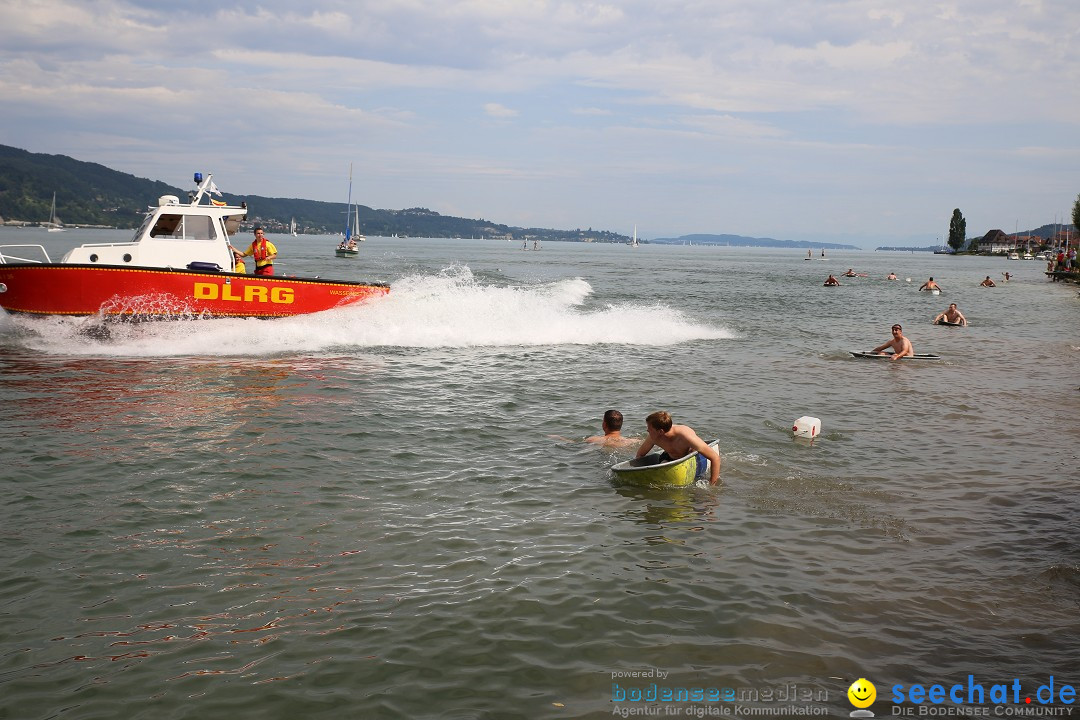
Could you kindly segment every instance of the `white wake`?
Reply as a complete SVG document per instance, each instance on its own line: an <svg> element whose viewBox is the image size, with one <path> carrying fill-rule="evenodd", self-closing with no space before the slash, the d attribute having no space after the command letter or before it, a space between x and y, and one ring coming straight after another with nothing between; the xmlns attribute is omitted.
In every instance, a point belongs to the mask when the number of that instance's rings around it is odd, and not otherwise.
<svg viewBox="0 0 1080 720"><path fill-rule="evenodd" d="M412 275L393 282L389 295L360 305L311 315L271 320L229 319L110 324L107 336L92 332L93 321L70 318L32 319L17 318L0 324L1 342L51 354L143 357L168 356L263 356L284 353L347 352L351 349L389 347L432 348L618 344L663 346L703 339L733 338L731 331L697 322L677 310L663 305L609 304L594 301L592 310L586 308L594 289L581 277L531 285L498 285L478 281L467 266L454 266L434 275Z"/></svg>

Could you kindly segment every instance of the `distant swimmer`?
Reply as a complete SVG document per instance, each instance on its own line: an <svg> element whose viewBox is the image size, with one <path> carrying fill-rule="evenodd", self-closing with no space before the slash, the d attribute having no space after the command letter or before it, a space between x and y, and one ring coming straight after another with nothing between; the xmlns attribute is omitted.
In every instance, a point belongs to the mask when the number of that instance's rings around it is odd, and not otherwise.
<svg viewBox="0 0 1080 720"><path fill-rule="evenodd" d="M1011 276L1009 272L1002 272L1002 275L1004 279L1004 282L1008 283L1012 276Z"/></svg>
<svg viewBox="0 0 1080 720"><path fill-rule="evenodd" d="M944 320L951 323L956 323L967 326L967 321L963 314L958 309L956 303L951 303L947 309L935 317L933 321L936 324Z"/></svg>
<svg viewBox="0 0 1080 720"><path fill-rule="evenodd" d="M926 290L941 290L940 286L935 282L933 277L930 277L927 282L920 286L919 291Z"/></svg>
<svg viewBox="0 0 1080 720"><path fill-rule="evenodd" d="M980 284L980 286L987 287L997 287L993 280L991 280L990 276L986 276L986 278Z"/></svg>
<svg viewBox="0 0 1080 720"><path fill-rule="evenodd" d="M621 434L624 418L620 411L612 409L605 412L602 419L602 427L603 435L592 436L585 439L585 442L601 445L607 447L623 447L640 443L639 439L625 437Z"/></svg>
<svg viewBox="0 0 1080 720"><path fill-rule="evenodd" d="M693 429L685 425L674 425L669 413L665 411L651 413L646 419L648 434L636 453L636 458L644 457L655 446L662 449L661 462L682 458L692 452L697 451L710 460L710 483L714 485L718 482L720 466L722 461L719 453L702 440Z"/></svg>
<svg viewBox="0 0 1080 720"><path fill-rule="evenodd" d="M890 273L886 279L889 280L898 280L898 278L895 273L891 272Z"/></svg>
<svg viewBox="0 0 1080 720"><path fill-rule="evenodd" d="M823 284L825 286L840 286L841 284L831 273Z"/></svg>
<svg viewBox="0 0 1080 720"><path fill-rule="evenodd" d="M891 362L906 356L913 356L914 352L911 342L902 334L902 326L899 324L894 324L891 329L892 333L892 339L871 351L876 354L888 354L883 351L887 348L892 348L893 352L891 358Z"/></svg>

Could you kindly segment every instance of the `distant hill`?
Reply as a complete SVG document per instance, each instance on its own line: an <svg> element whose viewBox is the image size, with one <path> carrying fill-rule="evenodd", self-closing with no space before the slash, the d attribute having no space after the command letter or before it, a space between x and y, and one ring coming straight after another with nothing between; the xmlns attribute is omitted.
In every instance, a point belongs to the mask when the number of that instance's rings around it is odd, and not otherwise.
<svg viewBox="0 0 1080 720"><path fill-rule="evenodd" d="M719 235L705 234L692 234L673 238L660 238L649 241L655 244L677 244L718 245L740 247L765 247L813 249L811 248L854 250L861 249L851 245L803 241L778 240L771 238L757 238L737 235L723 234Z"/></svg>
<svg viewBox="0 0 1080 720"><path fill-rule="evenodd" d="M1040 237L1046 239L1053 238L1058 232L1068 230L1074 234L1078 231L1072 224L1057 223L1044 225L1032 230L1026 231L1020 231L1018 234L1022 236Z"/></svg>
<svg viewBox="0 0 1080 720"><path fill-rule="evenodd" d="M0 216L6 221L43 222L48 220L52 198L55 191L58 218L66 224L115 226L124 228L135 227L141 222L147 206L163 194L184 196L185 192L161 182L151 181L115 171L98 164L79 161L63 155L36 154L0 144Z"/></svg>
<svg viewBox="0 0 1080 720"><path fill-rule="evenodd" d="M69 225L133 228L140 225L147 207L165 193L187 198L188 190L110 169L99 164L81 161L66 156L34 153L0 144L0 219L9 222L41 223L48 219L52 198L55 191L59 220ZM415 237L508 238L518 240L609 242L628 242L630 237L605 230L564 230L514 227L488 221L444 216L428 209L380 210L360 205L359 209L361 229L367 235L397 235ZM341 232L344 225L344 204L292 198L279 198L223 193L223 198L231 204L248 203L249 221L244 227L259 223L272 232L285 230L294 217L301 232L313 234Z"/></svg>

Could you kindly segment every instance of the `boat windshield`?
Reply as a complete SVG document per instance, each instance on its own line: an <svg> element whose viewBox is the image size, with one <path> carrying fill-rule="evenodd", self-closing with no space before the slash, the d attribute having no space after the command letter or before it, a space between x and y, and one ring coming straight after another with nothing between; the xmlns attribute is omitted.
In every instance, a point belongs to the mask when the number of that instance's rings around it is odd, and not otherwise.
<svg viewBox="0 0 1080 720"><path fill-rule="evenodd" d="M217 228L211 217L203 215L188 215L163 213L158 218L150 232L150 237L187 240L218 240Z"/></svg>

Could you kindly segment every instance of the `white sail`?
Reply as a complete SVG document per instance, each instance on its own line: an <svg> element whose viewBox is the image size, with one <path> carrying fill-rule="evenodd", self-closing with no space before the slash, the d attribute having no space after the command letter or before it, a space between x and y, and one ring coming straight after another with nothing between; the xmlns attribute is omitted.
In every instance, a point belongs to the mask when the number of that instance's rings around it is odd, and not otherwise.
<svg viewBox="0 0 1080 720"><path fill-rule="evenodd" d="M352 237L358 242L362 242L367 238L360 232L359 211L359 205L354 205L354 211L353 230Z"/></svg>
<svg viewBox="0 0 1080 720"><path fill-rule="evenodd" d="M62 224L58 219L56 215L56 194L54 191L52 202L49 221L45 225L48 232L61 232L65 230Z"/></svg>
<svg viewBox="0 0 1080 720"><path fill-rule="evenodd" d="M352 232L351 223L351 212L352 206L351 197L353 174L353 166L350 162L350 167L347 199L346 208L346 222L343 237L345 244L350 240Z"/></svg>

